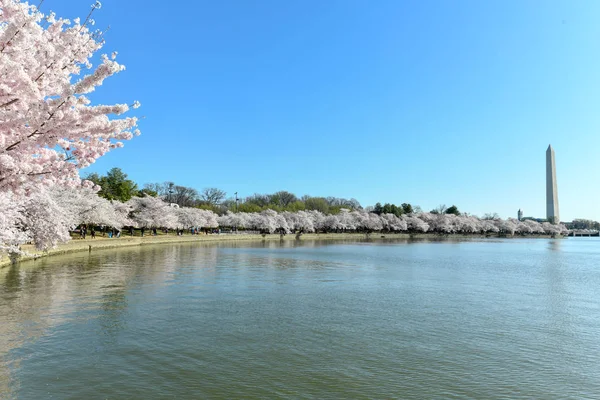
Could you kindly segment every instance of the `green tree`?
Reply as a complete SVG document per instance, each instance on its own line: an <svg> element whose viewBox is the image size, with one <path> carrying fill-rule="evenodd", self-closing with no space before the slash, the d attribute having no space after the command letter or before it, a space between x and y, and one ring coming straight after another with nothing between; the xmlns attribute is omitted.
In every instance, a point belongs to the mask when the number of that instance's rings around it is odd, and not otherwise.
<svg viewBox="0 0 600 400"><path fill-rule="evenodd" d="M401 206L404 214L410 214L414 212L413 209L412 205L409 203L403 203Z"/></svg>
<svg viewBox="0 0 600 400"><path fill-rule="evenodd" d="M287 191L280 191L271 195L271 204L285 208L298 200L297 196Z"/></svg>
<svg viewBox="0 0 600 400"><path fill-rule="evenodd" d="M326 199L322 197L310 197L305 200L305 206L307 210L315 210L319 211L323 213L328 213L329 211L329 205Z"/></svg>
<svg viewBox="0 0 600 400"><path fill-rule="evenodd" d="M458 209L455 205L452 205L452 206L446 209L445 212L447 214L453 214L458 216L460 213Z"/></svg>
<svg viewBox="0 0 600 400"><path fill-rule="evenodd" d="M375 204L373 211L373 213L380 215L383 211L383 206L379 202Z"/></svg>
<svg viewBox="0 0 600 400"><path fill-rule="evenodd" d="M263 208L258 205L254 203L250 203L246 202L239 205L239 212L243 212L250 213L259 212L263 210Z"/></svg>
<svg viewBox="0 0 600 400"><path fill-rule="evenodd" d="M340 213L342 208L347 208L342 206L336 205L338 206L331 206L330 204L329 209L329 214L336 215Z"/></svg>
<svg viewBox="0 0 600 400"><path fill-rule="evenodd" d="M101 190L97 193L100 196L110 200L118 200L123 202L127 201L139 193L137 184L131 180L127 179L127 175L119 168L115 167L108 171L107 176L102 176L96 173L94 173L87 175L86 179L91 181L100 186Z"/></svg>
<svg viewBox="0 0 600 400"><path fill-rule="evenodd" d="M113 168L107 172L106 183L107 188L105 191L108 199L115 199L124 202L129 200L137 193L138 189L136 183L131 180L127 179L127 175L119 168Z"/></svg>
<svg viewBox="0 0 600 400"><path fill-rule="evenodd" d="M404 213L403 212L402 207L399 207L393 204L391 204L390 209L390 213L395 215L399 217L400 216Z"/></svg>
<svg viewBox="0 0 600 400"><path fill-rule="evenodd" d="M266 207L270 204L271 200L271 196L269 195L255 194L251 196L250 196L245 199L245 204L254 204L261 208Z"/></svg>
<svg viewBox="0 0 600 400"><path fill-rule="evenodd" d="M203 203L195 206L195 208L212 211L218 214L222 214L222 211L219 206L213 205L207 203Z"/></svg>
<svg viewBox="0 0 600 400"><path fill-rule="evenodd" d="M289 204L285 207L286 211L296 212L298 211L302 211L306 209L305 203L302 201L298 200Z"/></svg>
<svg viewBox="0 0 600 400"><path fill-rule="evenodd" d="M385 203L382 210L382 213L386 214L390 214L391 212L391 204L387 203Z"/></svg>
<svg viewBox="0 0 600 400"><path fill-rule="evenodd" d="M138 197L142 197L146 195L153 197L157 197L158 195L159 194L155 191L148 188L144 188L141 190L139 190L136 196Z"/></svg>

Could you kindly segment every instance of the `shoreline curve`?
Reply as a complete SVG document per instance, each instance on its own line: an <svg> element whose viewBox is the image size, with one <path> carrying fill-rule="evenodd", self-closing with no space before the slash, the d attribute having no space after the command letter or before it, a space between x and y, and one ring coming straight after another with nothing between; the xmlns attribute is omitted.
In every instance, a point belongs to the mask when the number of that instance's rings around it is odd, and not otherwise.
<svg viewBox="0 0 600 400"><path fill-rule="evenodd" d="M222 234L200 235L185 235L181 236L171 235L148 236L142 237L98 238L75 239L46 251L37 250L33 245L23 245L22 250L27 254L11 258L4 255L0 260L0 269L25 261L37 260L39 258L78 252L147 245L185 243L198 242L202 243L213 242L242 241L285 240L338 240L349 239L360 240L369 239L373 240L390 239L484 239L513 238L552 238L551 235L504 236L500 235L466 234L413 233L373 233L368 236L364 233L305 233L298 238L293 234L284 235L274 234L265 235L257 234Z"/></svg>

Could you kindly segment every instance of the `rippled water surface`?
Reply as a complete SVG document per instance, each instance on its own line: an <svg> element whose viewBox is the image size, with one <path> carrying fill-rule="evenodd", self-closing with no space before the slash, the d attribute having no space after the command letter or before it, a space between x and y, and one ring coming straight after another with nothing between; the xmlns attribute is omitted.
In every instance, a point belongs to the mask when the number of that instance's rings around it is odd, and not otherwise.
<svg viewBox="0 0 600 400"><path fill-rule="evenodd" d="M102 251L49 258L0 270L0 398L12 399L289 398L415 398L535 398L539 399L600 398L600 241L593 238L557 240L535 239L423 242L270 242L203 246L188 244Z"/></svg>

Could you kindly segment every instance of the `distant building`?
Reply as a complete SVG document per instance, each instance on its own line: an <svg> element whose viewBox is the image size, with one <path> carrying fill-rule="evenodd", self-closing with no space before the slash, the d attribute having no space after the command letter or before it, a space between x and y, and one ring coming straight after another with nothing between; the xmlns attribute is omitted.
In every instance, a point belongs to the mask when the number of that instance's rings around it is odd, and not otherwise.
<svg viewBox="0 0 600 400"><path fill-rule="evenodd" d="M518 221L521 221L523 217L523 212L520 208L518 211Z"/></svg>
<svg viewBox="0 0 600 400"><path fill-rule="evenodd" d="M546 153L546 199L547 219L549 223L557 224L560 222L556 175L555 156L554 150L550 144Z"/></svg>

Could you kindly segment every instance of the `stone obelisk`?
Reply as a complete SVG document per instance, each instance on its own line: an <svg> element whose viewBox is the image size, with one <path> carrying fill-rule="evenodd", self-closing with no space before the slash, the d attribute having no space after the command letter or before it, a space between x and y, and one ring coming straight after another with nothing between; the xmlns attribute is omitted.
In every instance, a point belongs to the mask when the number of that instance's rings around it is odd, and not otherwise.
<svg viewBox="0 0 600 400"><path fill-rule="evenodd" d="M547 219L549 223L557 224L560 222L557 186L555 159L555 152L550 144L546 152L546 197Z"/></svg>

